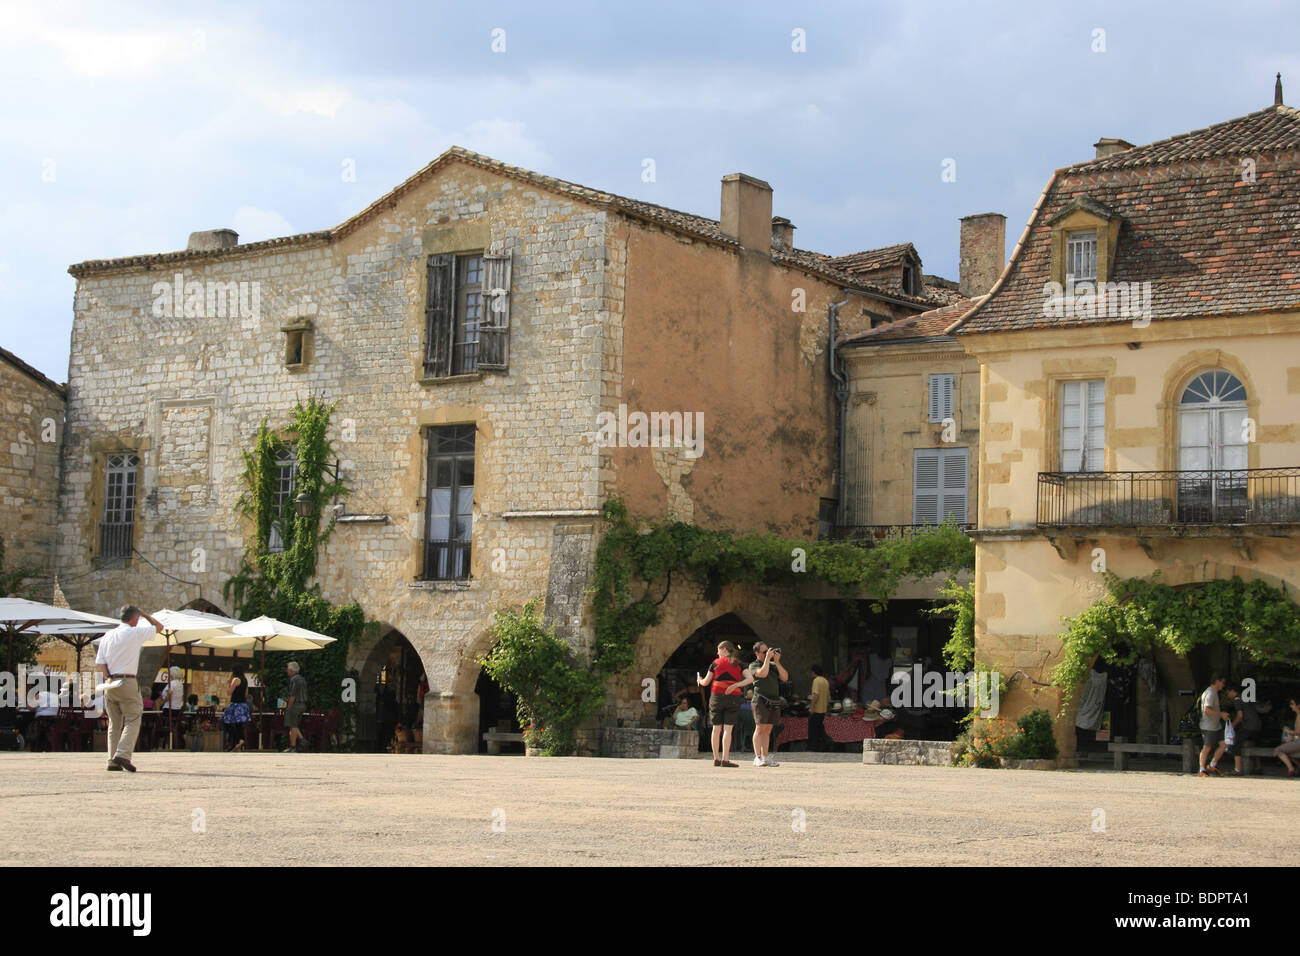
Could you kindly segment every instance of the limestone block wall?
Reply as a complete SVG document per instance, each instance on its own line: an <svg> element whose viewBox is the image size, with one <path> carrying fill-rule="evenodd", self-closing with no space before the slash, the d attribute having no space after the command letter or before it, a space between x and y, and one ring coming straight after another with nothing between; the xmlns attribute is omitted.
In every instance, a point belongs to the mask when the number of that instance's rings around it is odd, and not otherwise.
<svg viewBox="0 0 1300 956"><path fill-rule="evenodd" d="M5 568L35 568L47 573L53 569L54 530L58 480L59 446L63 428L64 400L62 389L53 383L41 380L0 354L0 537L5 543Z"/></svg>
<svg viewBox="0 0 1300 956"><path fill-rule="evenodd" d="M353 513L387 514L389 523L339 524L322 555L318 576L324 596L337 603L357 599L380 630L398 629L419 652L430 678L432 707L426 707L426 750L472 749L478 710L472 691L493 610L547 592L554 519L505 517L507 513L598 508L597 455L590 435L605 376L606 272L621 269L607 254L603 212L478 168L452 164L332 242L311 240L266 248L91 270L79 275L72 346L69 426L65 442L67 473L60 501L59 564L72 605L103 610L129 600L151 607L179 606L200 596L231 612L220 586L237 569L250 528L235 516L243 459L262 419L283 428L295 402L314 394L337 404L330 431ZM490 249L512 253L510 366L508 371L437 383L423 380L427 255ZM427 426L473 422L477 425L472 580L466 584L421 582ZM103 458L122 449L141 455L135 547L144 557L108 563L97 561L97 526L103 515ZM185 281L258 284L259 316L156 315L154 284L180 273ZM314 326L307 364L297 370L284 366L284 326L307 318Z"/></svg>

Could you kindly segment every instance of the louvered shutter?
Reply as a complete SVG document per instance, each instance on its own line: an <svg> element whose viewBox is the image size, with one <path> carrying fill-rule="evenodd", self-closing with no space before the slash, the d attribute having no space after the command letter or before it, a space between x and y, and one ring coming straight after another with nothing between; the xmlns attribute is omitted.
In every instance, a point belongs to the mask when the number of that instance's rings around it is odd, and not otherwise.
<svg viewBox="0 0 1300 956"><path fill-rule="evenodd" d="M485 308L483 323L480 328L479 368L505 370L508 366L508 355L510 319L511 254L501 255L484 255L483 293Z"/></svg>
<svg viewBox="0 0 1300 956"><path fill-rule="evenodd" d="M914 453L914 524L938 524L939 518L941 493L940 482L940 451L932 449L916 449Z"/></svg>
<svg viewBox="0 0 1300 956"><path fill-rule="evenodd" d="M431 376L445 376L450 374L450 363L454 318L454 275L455 257L452 253L429 256L426 307L426 339L425 374Z"/></svg>
<svg viewBox="0 0 1300 956"><path fill-rule="evenodd" d="M969 470L968 449L946 449L941 452L942 502L942 520L952 519L961 525L968 522L968 476Z"/></svg>
<svg viewBox="0 0 1300 956"><path fill-rule="evenodd" d="M1087 398L1084 470L1091 472L1103 471L1104 461L1105 412L1104 380L1094 380L1087 383Z"/></svg>
<svg viewBox="0 0 1300 956"><path fill-rule="evenodd" d="M929 422L934 423L940 423L949 418L953 418L954 375L949 374L929 375Z"/></svg>

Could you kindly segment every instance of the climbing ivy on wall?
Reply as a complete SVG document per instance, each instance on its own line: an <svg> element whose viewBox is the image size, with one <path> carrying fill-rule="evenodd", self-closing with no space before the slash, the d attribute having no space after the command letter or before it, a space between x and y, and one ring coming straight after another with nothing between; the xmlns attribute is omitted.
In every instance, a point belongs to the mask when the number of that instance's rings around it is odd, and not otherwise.
<svg viewBox="0 0 1300 956"><path fill-rule="evenodd" d="M481 661L495 680L521 700L520 720L529 726L529 740L549 754L571 753L574 730L602 703L606 680L627 670L634 661L636 641L661 618L659 608L673 587L687 581L701 588L708 599L717 600L724 586L735 583L794 586L812 577L830 583L847 596L864 588L886 600L903 579L974 567L974 544L953 525L938 526L933 532L883 541L871 548L844 542L809 541L756 533L742 534L704 529L681 521L641 521L631 518L621 500L610 500L603 509L606 531L597 549L593 576L595 644L590 662L579 658L535 617L536 599L526 606L522 615L504 609L495 616L493 650Z"/></svg>
<svg viewBox="0 0 1300 956"><path fill-rule="evenodd" d="M632 520L621 501L611 500L603 509L608 528L596 554L593 586L595 597L595 665L604 674L622 673L633 662L636 639L659 620L659 607L675 581L689 580L715 601L724 586L734 583L793 586L813 578L829 583L846 596L864 590L886 600L904 579L974 568L974 543L951 524L939 526L933 532L886 540L869 547L847 542L810 541L757 533L739 534L705 529L680 521L650 522ZM651 592L658 581L660 592Z"/></svg>
<svg viewBox="0 0 1300 956"><path fill-rule="evenodd" d="M1053 672L1052 683L1064 689L1064 702L1084 680L1098 655L1108 663L1125 665L1161 646L1183 656L1199 645L1221 641L1239 646L1260 663L1300 663L1300 608L1286 592L1259 580L1245 581L1238 577L1176 588L1162 582L1158 572L1150 578L1123 579L1110 572L1106 573L1107 594L1077 617L1066 620L1068 627L1062 638L1065 654Z"/></svg>
<svg viewBox="0 0 1300 956"><path fill-rule="evenodd" d="M237 573L223 584L223 597L233 603L235 615L247 620L263 614L337 639L321 650L299 653L267 652L264 691L270 701L285 695L287 661L297 660L308 683L309 707L324 709L341 706L345 733L355 727L355 695L342 699L343 680L358 677L345 666L349 647L359 640L366 620L358 602L334 607L319 594L319 584L309 584L316 572L318 553L333 532L333 517L322 526L322 516L329 501L347 494L347 489L326 471L334 455L326 434L334 408L313 396L295 406L285 431L294 441L281 440L263 420L251 449L244 452L243 493L236 503L237 512L252 522L253 535ZM305 492L313 505L306 516L298 516L291 500L277 508L277 453L292 446L296 460L294 495ZM270 551L272 525L279 529L283 551Z"/></svg>

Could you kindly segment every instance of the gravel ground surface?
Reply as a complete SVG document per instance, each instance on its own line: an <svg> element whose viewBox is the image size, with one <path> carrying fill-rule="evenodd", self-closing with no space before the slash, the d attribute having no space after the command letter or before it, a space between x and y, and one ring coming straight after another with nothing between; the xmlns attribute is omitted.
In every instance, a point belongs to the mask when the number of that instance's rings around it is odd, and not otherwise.
<svg viewBox="0 0 1300 956"><path fill-rule="evenodd" d="M880 865L1184 865L1228 850L1236 864L1300 864L1300 845L1280 838L1291 830L1300 783L1279 778L1203 779L1168 773L1081 771L1046 772L879 766L800 755L776 768L713 768L711 760L640 760L408 755L147 753L138 755L136 774L107 772L98 754L0 754L0 831L23 838L0 841L3 864L360 865L372 864L547 865L719 865L749 863Z"/></svg>

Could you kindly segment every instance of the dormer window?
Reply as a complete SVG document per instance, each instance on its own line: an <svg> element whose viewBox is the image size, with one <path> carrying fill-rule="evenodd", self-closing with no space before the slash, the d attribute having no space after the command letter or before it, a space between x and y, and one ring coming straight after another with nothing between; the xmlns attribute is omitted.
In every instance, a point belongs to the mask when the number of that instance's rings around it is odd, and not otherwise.
<svg viewBox="0 0 1300 956"><path fill-rule="evenodd" d="M1066 289L1073 289L1076 283L1084 282L1095 283L1097 279L1096 263L1097 257L1097 234L1095 230L1068 233L1066 244Z"/></svg>
<svg viewBox="0 0 1300 956"><path fill-rule="evenodd" d="M919 294L919 284L917 281L917 270L910 264L904 264L902 272L902 289L905 294L914 295Z"/></svg>
<svg viewBox="0 0 1300 956"><path fill-rule="evenodd" d="M1075 286L1082 283L1100 285L1111 281L1117 243L1122 223L1121 217L1108 207L1087 197L1080 196L1074 199L1048 221L1052 231L1051 262L1051 281L1058 284L1067 296L1075 294Z"/></svg>

